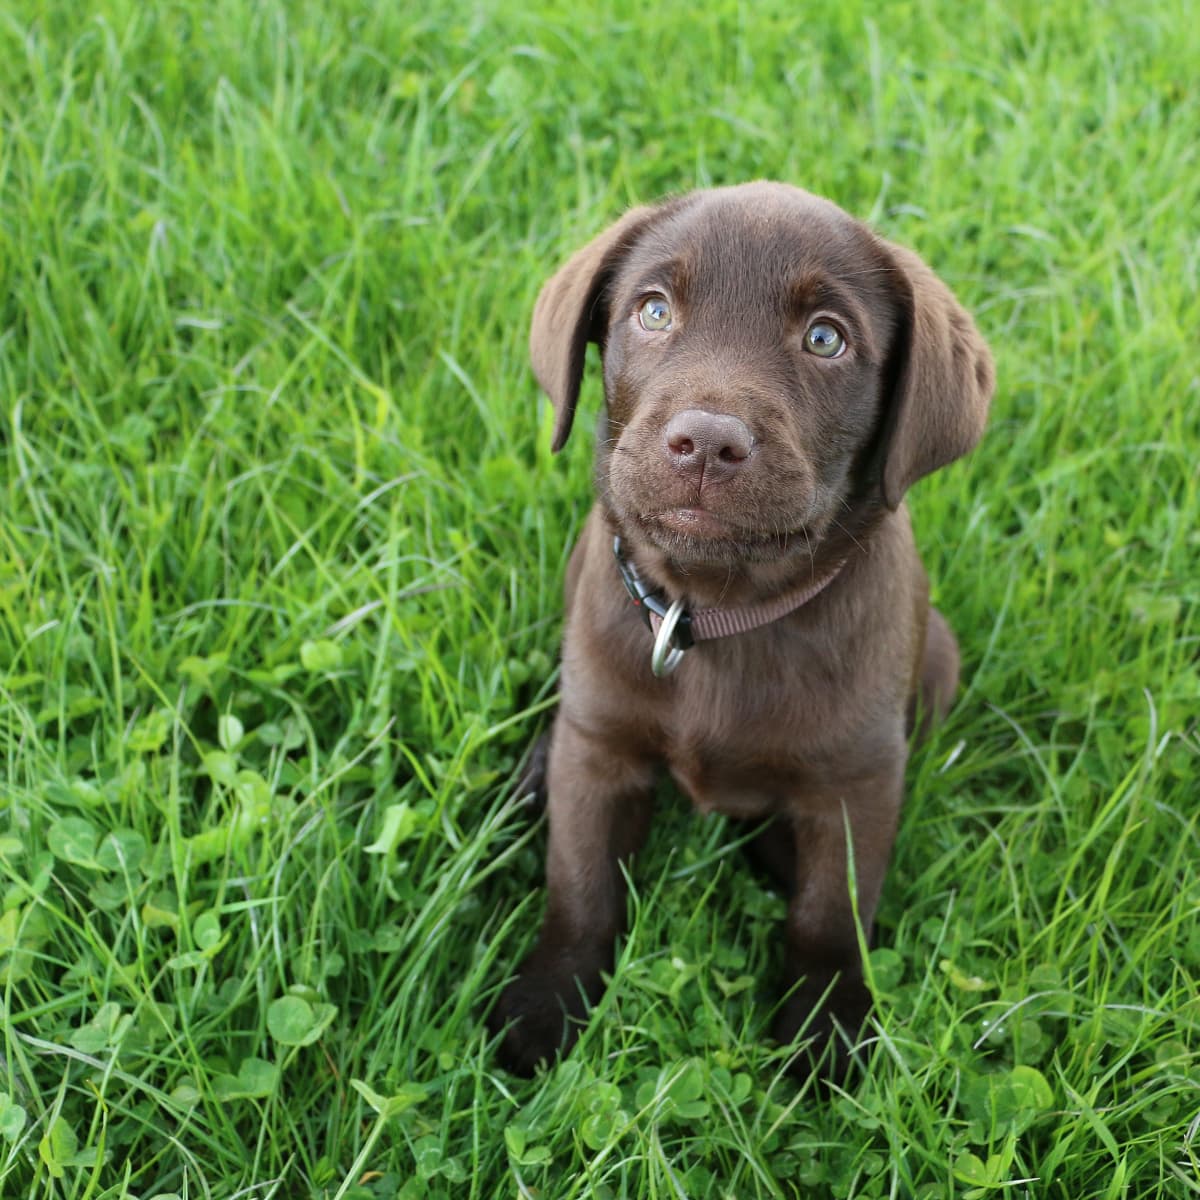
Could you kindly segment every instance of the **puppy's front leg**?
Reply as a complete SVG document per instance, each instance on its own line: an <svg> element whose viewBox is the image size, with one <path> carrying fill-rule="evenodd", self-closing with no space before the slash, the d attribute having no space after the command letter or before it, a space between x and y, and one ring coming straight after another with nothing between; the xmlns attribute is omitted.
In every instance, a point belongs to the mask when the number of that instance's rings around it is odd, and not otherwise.
<svg viewBox="0 0 1200 1200"><path fill-rule="evenodd" d="M807 1057L795 1061L794 1068L806 1073L819 1063L824 1078L841 1078L849 1061L837 1035L837 1026L851 1039L857 1035L870 1008L870 997L863 978L862 963L850 892L846 829L852 837L859 922L868 941L894 836L901 801L903 761L855 781L827 784L818 795L809 795L791 818L795 850L795 888L790 898L786 930L786 968L789 981L798 981L783 1003L772 1032L778 1042L789 1043L803 1029L803 1036L812 1039ZM824 1059L827 1047L832 1049L832 1058Z"/></svg>
<svg viewBox="0 0 1200 1200"><path fill-rule="evenodd" d="M550 831L547 861L547 907L538 942L500 998L489 1020L493 1031L506 1030L500 1049L501 1062L515 1073L530 1075L539 1063L566 1052L578 1037L581 1020L603 990L601 971L611 968L615 939L625 923L625 888L621 865L642 845L649 822L653 776L652 763L627 757L620 747L589 733L559 713L551 742L547 776Z"/></svg>

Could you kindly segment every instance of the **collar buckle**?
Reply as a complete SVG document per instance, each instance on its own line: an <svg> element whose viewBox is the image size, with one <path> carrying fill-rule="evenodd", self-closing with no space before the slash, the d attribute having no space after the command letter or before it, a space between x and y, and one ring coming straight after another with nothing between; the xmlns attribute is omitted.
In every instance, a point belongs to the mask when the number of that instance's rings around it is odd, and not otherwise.
<svg viewBox="0 0 1200 1200"><path fill-rule="evenodd" d="M685 608L681 599L669 605L641 575L636 566L625 554L620 536L615 536L613 542L613 553L623 583L634 604L639 610L648 628L656 634L656 646L669 617L672 617L667 638L674 638L675 647L681 652L691 648L696 642L691 629L692 619L690 611ZM656 627L653 617L657 617L662 624Z"/></svg>

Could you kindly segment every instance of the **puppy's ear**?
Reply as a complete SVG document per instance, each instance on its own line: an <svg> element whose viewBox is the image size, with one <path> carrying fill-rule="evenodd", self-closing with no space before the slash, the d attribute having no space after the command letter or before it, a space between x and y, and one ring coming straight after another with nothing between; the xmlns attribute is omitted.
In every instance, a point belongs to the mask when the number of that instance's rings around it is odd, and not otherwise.
<svg viewBox="0 0 1200 1200"><path fill-rule="evenodd" d="M613 272L645 227L663 210L658 208L640 207L627 212L614 225L576 253L544 284L535 305L530 334L530 351L535 377L551 400L556 416L552 445L555 453L563 447L571 430L584 364L588 341L602 342L608 322L608 307L604 293Z"/></svg>
<svg viewBox="0 0 1200 1200"><path fill-rule="evenodd" d="M884 502L894 511L911 483L967 453L981 438L994 385L994 369L991 354L971 317L942 282L915 253L891 243L886 247L894 260L906 315L898 340L896 379L885 436L882 487Z"/></svg>

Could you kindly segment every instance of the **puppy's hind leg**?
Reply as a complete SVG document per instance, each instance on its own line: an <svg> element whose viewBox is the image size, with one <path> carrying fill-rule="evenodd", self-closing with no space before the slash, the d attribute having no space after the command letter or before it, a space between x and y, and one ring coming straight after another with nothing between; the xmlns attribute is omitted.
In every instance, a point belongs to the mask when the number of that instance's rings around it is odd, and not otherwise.
<svg viewBox="0 0 1200 1200"><path fill-rule="evenodd" d="M546 780L549 751L552 729L546 729L528 746L515 773L516 781L512 795L532 812L540 812L546 804Z"/></svg>
<svg viewBox="0 0 1200 1200"><path fill-rule="evenodd" d="M745 845L746 854L755 870L766 879L769 884L781 890L784 895L790 898L796 888L796 861L795 838L790 820L785 816L776 816L760 826Z"/></svg>
<svg viewBox="0 0 1200 1200"><path fill-rule="evenodd" d="M960 655L955 637L944 617L936 608L930 607L924 650L915 690L909 701L907 713L907 731L910 736L915 732L917 741L922 740L934 726L943 720L951 707L958 687L960 671Z"/></svg>

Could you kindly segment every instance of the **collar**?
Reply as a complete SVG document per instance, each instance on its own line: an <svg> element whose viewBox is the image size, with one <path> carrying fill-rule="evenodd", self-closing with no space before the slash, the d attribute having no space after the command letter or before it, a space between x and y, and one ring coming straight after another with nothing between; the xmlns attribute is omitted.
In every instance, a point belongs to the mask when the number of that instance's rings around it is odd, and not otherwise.
<svg viewBox="0 0 1200 1200"><path fill-rule="evenodd" d="M655 675L662 677L675 670L686 651L697 642L742 633L770 623L794 611L815 597L836 577L845 561L838 561L829 572L815 581L759 604L727 608L687 609L681 598L670 604L658 594L658 590L641 575L633 561L626 555L620 536L614 536L613 551L619 573L627 591L655 637L650 663Z"/></svg>

